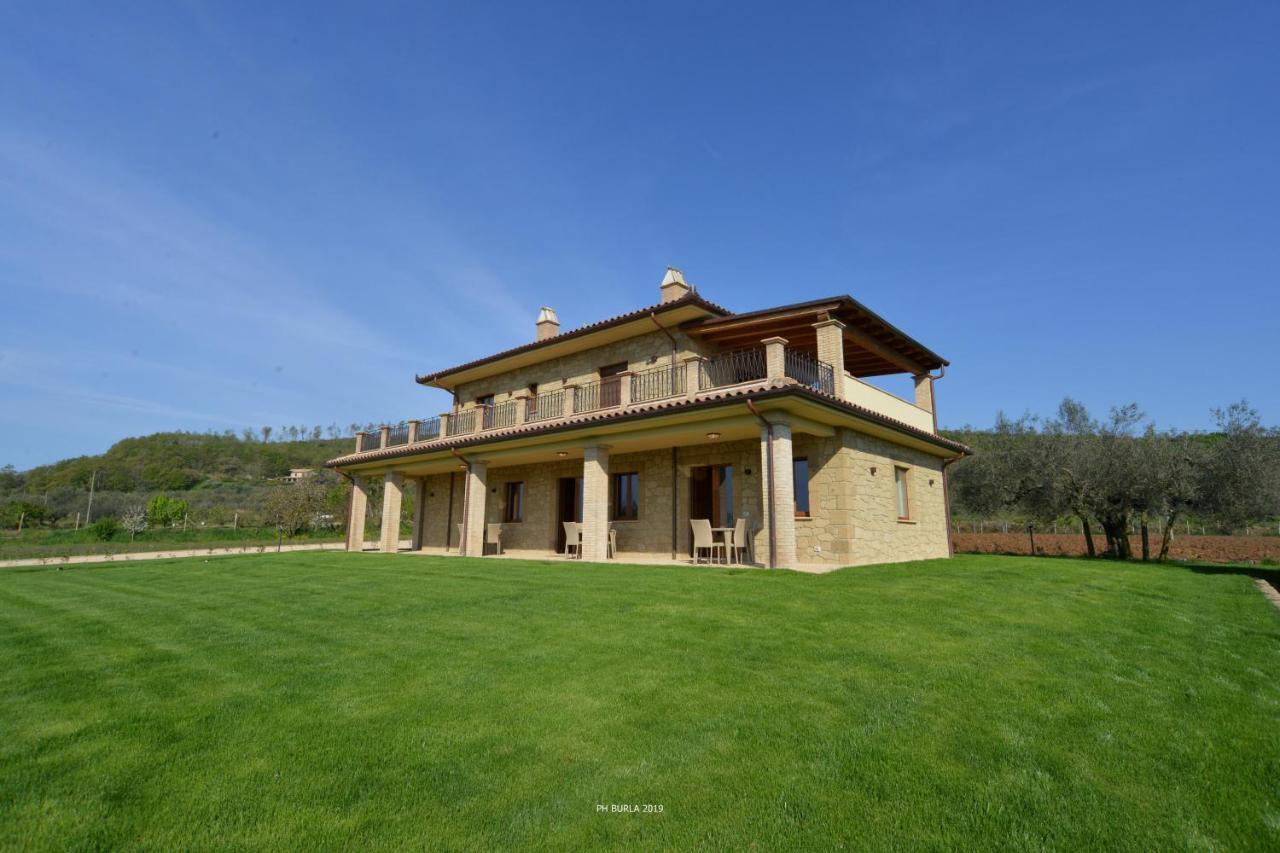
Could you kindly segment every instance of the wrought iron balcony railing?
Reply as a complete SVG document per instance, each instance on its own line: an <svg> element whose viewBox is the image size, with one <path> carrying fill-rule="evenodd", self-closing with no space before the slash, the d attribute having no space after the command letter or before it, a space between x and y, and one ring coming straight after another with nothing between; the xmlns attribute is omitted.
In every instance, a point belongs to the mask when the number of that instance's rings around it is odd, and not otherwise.
<svg viewBox="0 0 1280 853"><path fill-rule="evenodd" d="M785 350L784 359L785 375L814 390L828 394L834 394L834 368L807 352L789 348Z"/></svg>
<svg viewBox="0 0 1280 853"><path fill-rule="evenodd" d="M448 436L465 435L475 432L477 428L477 417L478 409L471 409L457 412L450 418L447 432Z"/></svg>
<svg viewBox="0 0 1280 853"><path fill-rule="evenodd" d="M438 417L420 419L416 435L416 441L420 442L436 440L440 437L441 427L441 419Z"/></svg>
<svg viewBox="0 0 1280 853"><path fill-rule="evenodd" d="M389 428L387 442L388 447L403 445L408 443L409 435L409 424L403 421Z"/></svg>
<svg viewBox="0 0 1280 853"><path fill-rule="evenodd" d="M699 389L706 389L726 386L764 379L767 375L767 363L764 349L759 347L734 350L722 353L705 360L700 364L699 379Z"/></svg>
<svg viewBox="0 0 1280 853"><path fill-rule="evenodd" d="M621 379L617 377L610 377L591 383L578 386L574 395L574 413L580 413L616 407L621 404Z"/></svg>
<svg viewBox="0 0 1280 853"><path fill-rule="evenodd" d="M517 406L517 400L509 400L502 403L483 407L482 429L486 430L514 426L516 422Z"/></svg>
<svg viewBox="0 0 1280 853"><path fill-rule="evenodd" d="M667 398L685 393L685 371L682 366L666 366L634 373L631 378L631 402L636 403Z"/></svg>
<svg viewBox="0 0 1280 853"><path fill-rule="evenodd" d="M526 422L534 422L562 418L564 414L564 390L540 393L526 400L526 411L525 418Z"/></svg>

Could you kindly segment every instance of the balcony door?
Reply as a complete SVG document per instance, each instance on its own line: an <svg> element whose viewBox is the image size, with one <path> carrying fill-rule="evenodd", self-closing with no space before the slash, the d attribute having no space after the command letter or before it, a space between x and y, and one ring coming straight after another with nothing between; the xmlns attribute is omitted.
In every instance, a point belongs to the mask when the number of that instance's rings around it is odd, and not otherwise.
<svg viewBox="0 0 1280 853"><path fill-rule="evenodd" d="M729 465L697 466L691 469L690 482L690 519L709 519L712 527L732 527L735 522L733 492L733 467Z"/></svg>
<svg viewBox="0 0 1280 853"><path fill-rule="evenodd" d="M598 371L600 378L600 407L604 408L620 406L621 396L620 392L621 382L620 374L626 371L628 366L626 362L600 367Z"/></svg>
<svg viewBox="0 0 1280 853"><path fill-rule="evenodd" d="M566 537L563 522L581 522L583 518L583 477L567 477L558 479L558 492L555 537L557 553L563 553L566 541Z"/></svg>

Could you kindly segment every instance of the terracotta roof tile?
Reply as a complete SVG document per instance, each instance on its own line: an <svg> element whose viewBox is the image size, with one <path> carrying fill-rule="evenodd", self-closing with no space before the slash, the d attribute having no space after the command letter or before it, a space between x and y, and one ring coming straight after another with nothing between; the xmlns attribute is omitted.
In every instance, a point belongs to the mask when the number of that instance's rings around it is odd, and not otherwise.
<svg viewBox="0 0 1280 853"><path fill-rule="evenodd" d="M414 377L419 384L428 384L437 379L511 356L546 346L606 328L642 318L650 314L688 305L695 305L722 316L728 316L734 314L730 310L703 298L693 289L687 294L675 300L642 308L576 328L546 339L531 342L443 370Z"/></svg>

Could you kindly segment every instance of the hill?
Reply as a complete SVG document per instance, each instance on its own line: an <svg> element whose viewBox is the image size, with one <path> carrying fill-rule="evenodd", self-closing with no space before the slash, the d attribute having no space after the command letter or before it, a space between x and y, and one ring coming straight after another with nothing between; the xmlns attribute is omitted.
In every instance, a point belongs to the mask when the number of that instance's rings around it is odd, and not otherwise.
<svg viewBox="0 0 1280 853"><path fill-rule="evenodd" d="M118 492L173 492L231 484L256 484L288 473L291 467L321 467L326 460L351 449L351 438L267 442L226 434L206 434L171 432L120 440L103 454L71 458L20 473L6 467L0 489L38 493L67 488L87 489L94 471L98 472L97 489Z"/></svg>

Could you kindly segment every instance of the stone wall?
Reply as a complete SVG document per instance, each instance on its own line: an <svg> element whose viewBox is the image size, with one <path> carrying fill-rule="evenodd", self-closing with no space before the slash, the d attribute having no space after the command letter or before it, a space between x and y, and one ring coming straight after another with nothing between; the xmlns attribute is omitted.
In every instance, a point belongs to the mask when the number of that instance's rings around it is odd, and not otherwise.
<svg viewBox="0 0 1280 853"><path fill-rule="evenodd" d="M938 458L850 430L841 430L829 438L795 433L793 457L809 459L811 518L796 520L797 563L839 566L946 557L947 547L941 466ZM504 525L503 540L506 552L544 557L554 549L558 519L558 483L561 477L582 477L582 460L568 459L552 463L488 468L485 516L489 523L502 521L508 481L524 482L524 520ZM763 476L759 441L712 442L675 449L676 553L683 559L689 552L691 533L689 523L691 469L701 465L733 465L734 517L744 517L753 531L753 553L758 563L767 559L767 532L762 525ZM672 453L671 449L609 456L609 473L639 473L639 520L612 522L618 533L618 557L671 555ZM423 546L437 551L445 547L445 519L448 508L450 474L426 477ZM912 517L907 523L897 519L893 466L908 466ZM451 548L456 551L465 480L459 472L454 474L453 514L449 520Z"/></svg>
<svg viewBox="0 0 1280 853"><path fill-rule="evenodd" d="M936 457L851 430L840 430L834 438L796 435L794 456L809 458L812 517L797 520L797 561L803 564L855 565L946 557L948 553L941 461ZM909 468L910 520L898 520L893 467Z"/></svg>

